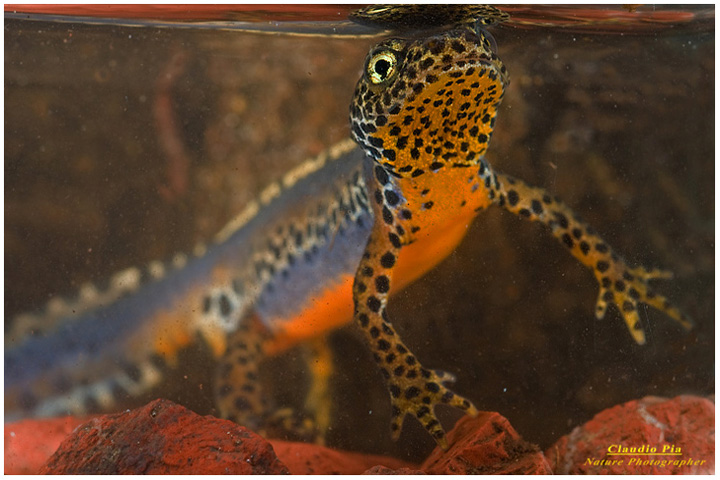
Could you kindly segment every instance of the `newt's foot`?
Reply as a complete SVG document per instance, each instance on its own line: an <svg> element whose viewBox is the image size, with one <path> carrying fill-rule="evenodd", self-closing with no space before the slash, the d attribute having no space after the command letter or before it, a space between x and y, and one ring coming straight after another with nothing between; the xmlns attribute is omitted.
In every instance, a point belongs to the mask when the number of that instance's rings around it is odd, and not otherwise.
<svg viewBox="0 0 720 480"><path fill-rule="evenodd" d="M473 416L477 415L478 411L470 401L446 388L446 384L454 381L454 375L438 370L433 371L420 367L419 374L408 377L411 370L404 376L394 376L389 383L393 414L391 424L393 441L399 438L404 417L409 414L415 416L423 426L443 449L447 449L448 445L444 431L434 412L435 407L440 404L454 406Z"/></svg>
<svg viewBox="0 0 720 480"><path fill-rule="evenodd" d="M649 270L643 267L629 268L621 260L611 265L609 269L603 273L598 275L600 290L596 307L596 318L602 319L606 312L608 303L613 303L618 306L630 332L636 342L641 345L645 343L645 334L638 315L638 304L645 303L666 314L687 330L692 329L692 322L665 297L654 292L649 284L649 280L673 278L671 272L655 269Z"/></svg>
<svg viewBox="0 0 720 480"><path fill-rule="evenodd" d="M277 438L308 443L319 444L324 444L324 432L320 431L316 423L312 417L302 412L299 412L291 408L283 408L271 413L265 420L265 424L260 433L271 438Z"/></svg>

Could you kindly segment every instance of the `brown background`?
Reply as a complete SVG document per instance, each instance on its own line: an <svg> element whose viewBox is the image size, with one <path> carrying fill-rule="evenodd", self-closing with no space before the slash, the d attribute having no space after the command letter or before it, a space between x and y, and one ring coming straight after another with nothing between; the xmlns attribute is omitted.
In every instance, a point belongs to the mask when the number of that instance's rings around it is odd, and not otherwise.
<svg viewBox="0 0 720 480"><path fill-rule="evenodd" d="M714 34L677 33L671 29L652 35L596 35L502 26L493 30L512 81L500 112L488 160L496 167L560 196L605 237L631 264L657 265L675 271L676 279L658 288L697 320L697 329L684 335L668 318L654 311L642 312L649 339L645 348L634 345L616 310L599 323L592 314L597 290L592 274L578 264L546 230L497 209L481 213L464 244L431 274L395 297L390 311L400 332L425 365L457 373L456 390L472 399L480 409L501 411L527 439L544 447L605 407L641 396L713 392L714 284ZM347 136L347 106L371 39L292 38L236 33L66 25L5 21L5 317L43 305L53 294L71 294L85 281L100 281L119 269L190 250L195 243L208 240L264 186L297 163ZM332 336L338 368L334 381L336 400L330 443L338 447L421 458L433 445L413 420L408 420L400 443L389 441L389 402L381 378L359 336L348 327ZM212 412L210 357L202 350L188 353L188 359L168 383L149 395L169 397L204 413ZM304 379L300 351L291 351L268 367L279 398L299 399ZM163 145L163 137L175 142L175 150ZM444 411L449 426L457 412Z"/></svg>

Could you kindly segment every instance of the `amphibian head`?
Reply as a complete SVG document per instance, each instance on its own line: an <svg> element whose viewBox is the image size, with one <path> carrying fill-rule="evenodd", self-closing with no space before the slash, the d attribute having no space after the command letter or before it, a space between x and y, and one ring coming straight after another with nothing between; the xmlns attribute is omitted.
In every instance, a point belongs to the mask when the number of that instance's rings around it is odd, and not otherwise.
<svg viewBox="0 0 720 480"><path fill-rule="evenodd" d="M496 113L508 81L507 71L495 52L494 41L490 34L473 24L466 24L447 30L414 38L394 38L383 41L370 50L365 63L363 76L358 82L350 108L352 136L372 158L383 165L394 175L406 177L418 176L422 171L437 170L447 165L462 165L475 164L485 152L494 126Z"/></svg>

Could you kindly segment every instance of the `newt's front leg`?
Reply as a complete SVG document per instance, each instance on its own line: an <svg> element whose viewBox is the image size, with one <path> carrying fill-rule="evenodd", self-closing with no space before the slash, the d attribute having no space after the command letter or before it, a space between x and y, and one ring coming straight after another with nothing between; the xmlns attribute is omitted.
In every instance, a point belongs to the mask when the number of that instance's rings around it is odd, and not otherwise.
<svg viewBox="0 0 720 480"><path fill-rule="evenodd" d="M473 415L478 414L471 402L447 389L445 384L455 379L450 373L424 368L413 354L403 343L390 322L387 311L388 296L391 288L393 273L401 249L410 242L409 233L412 229L401 199L391 187L384 190L380 186L373 193L373 203L376 221L355 276L353 295L356 322L361 328L385 379L391 396L392 408L391 430L394 440L399 437L405 414L414 415L441 447L447 448L445 433L434 413L434 407L439 404L455 406ZM382 167L375 166L375 175L381 177L384 184L388 175Z"/></svg>
<svg viewBox="0 0 720 480"><path fill-rule="evenodd" d="M549 226L554 236L560 240L580 262L592 270L598 282L600 289L595 311L597 319L602 319L606 312L608 304L613 303L618 307L634 340L639 344L645 344L645 335L638 313L638 305L643 302L666 314L686 329L690 329L692 325L691 321L662 295L656 293L649 284L650 280L671 278L671 273L657 269L649 270L641 266L633 268L629 267L593 229L582 221L569 207L550 195L543 189L530 186L523 182L508 175L496 173L498 184L498 194L493 200L508 210L522 217L541 222Z"/></svg>

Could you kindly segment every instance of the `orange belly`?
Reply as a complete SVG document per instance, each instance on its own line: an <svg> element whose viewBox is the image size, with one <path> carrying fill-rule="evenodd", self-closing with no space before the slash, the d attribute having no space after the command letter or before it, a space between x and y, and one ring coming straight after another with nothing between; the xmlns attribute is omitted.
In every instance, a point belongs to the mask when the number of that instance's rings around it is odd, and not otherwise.
<svg viewBox="0 0 720 480"><path fill-rule="evenodd" d="M355 272L349 272L339 278L319 294L313 297L291 317L268 319L274 334L265 347L270 354L275 354L307 339L318 336L352 321L353 312L352 287ZM466 216L455 218L444 225L434 229L435 233L425 237L403 248L393 272L392 293L396 292L423 275L450 254L464 237L474 216L470 213Z"/></svg>

